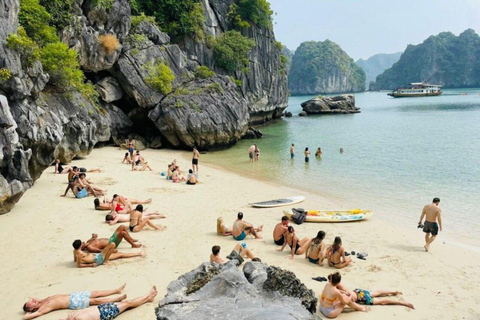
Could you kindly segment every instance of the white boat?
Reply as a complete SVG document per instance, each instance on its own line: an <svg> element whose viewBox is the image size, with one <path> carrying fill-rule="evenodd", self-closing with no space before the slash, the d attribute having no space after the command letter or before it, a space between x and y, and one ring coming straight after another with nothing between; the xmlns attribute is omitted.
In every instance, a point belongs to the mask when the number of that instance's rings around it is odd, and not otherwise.
<svg viewBox="0 0 480 320"><path fill-rule="evenodd" d="M437 96L443 93L441 89L441 85L436 85L420 82L422 83L411 83L411 88L399 88L387 94L395 98L402 97L416 97L433 96Z"/></svg>

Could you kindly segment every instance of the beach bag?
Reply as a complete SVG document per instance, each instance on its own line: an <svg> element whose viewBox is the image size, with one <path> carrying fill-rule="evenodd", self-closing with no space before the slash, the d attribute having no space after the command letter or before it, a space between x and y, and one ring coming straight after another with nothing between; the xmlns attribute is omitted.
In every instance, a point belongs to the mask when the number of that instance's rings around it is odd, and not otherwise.
<svg viewBox="0 0 480 320"><path fill-rule="evenodd" d="M87 190L84 188L78 192L76 196L78 199L82 198L87 197Z"/></svg>
<svg viewBox="0 0 480 320"><path fill-rule="evenodd" d="M292 219L295 223L299 225L306 221L307 212L304 209L300 208L292 208L292 214L293 212Z"/></svg>

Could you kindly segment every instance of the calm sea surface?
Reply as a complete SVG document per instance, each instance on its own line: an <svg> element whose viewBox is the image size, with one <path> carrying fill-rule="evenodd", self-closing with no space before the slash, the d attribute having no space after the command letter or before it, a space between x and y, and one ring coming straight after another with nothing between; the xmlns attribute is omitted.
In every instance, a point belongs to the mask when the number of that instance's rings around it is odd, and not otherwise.
<svg viewBox="0 0 480 320"><path fill-rule="evenodd" d="M445 233L472 245L480 247L480 222L477 202L480 198L480 89L461 89L457 90L446 90L442 96L436 97L394 99L387 96L385 92L356 94L356 104L363 111L359 114L347 115L298 117L302 102L308 100L310 96L290 97L288 110L295 115L291 118L282 119L261 128L265 136L259 140L245 140L226 151L212 152L202 157L202 161L218 165L245 175L251 175L292 186L311 190L347 203L353 208L382 209L383 216L376 217L415 228L423 205L430 203L433 197L440 197L443 214ZM254 165L248 162L247 148L253 143L257 143L260 149L260 161ZM305 163L303 153L305 147L309 147L311 154L310 163ZM289 147L295 142L296 159L290 160ZM322 147L323 157L319 160L313 155L318 147ZM344 153L338 152L342 146Z"/></svg>

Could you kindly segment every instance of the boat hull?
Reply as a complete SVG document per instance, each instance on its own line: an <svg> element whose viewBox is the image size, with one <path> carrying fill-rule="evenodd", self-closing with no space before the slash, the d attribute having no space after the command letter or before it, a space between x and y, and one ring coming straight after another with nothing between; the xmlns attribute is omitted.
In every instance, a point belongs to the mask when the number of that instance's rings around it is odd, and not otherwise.
<svg viewBox="0 0 480 320"><path fill-rule="evenodd" d="M440 92L428 93L421 93L411 94L397 93L391 92L393 93L388 93L388 95L394 97L394 98L409 97L419 97L434 96L438 96L442 94L444 92L442 91L438 91Z"/></svg>

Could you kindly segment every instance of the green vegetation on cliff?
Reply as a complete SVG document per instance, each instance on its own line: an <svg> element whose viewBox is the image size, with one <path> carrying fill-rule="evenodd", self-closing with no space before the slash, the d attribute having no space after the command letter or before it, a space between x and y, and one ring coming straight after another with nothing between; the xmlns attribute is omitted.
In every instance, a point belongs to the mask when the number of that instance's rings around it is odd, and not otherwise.
<svg viewBox="0 0 480 320"><path fill-rule="evenodd" d="M214 56L216 64L230 73L232 73L242 68L247 68L249 62L247 56L248 51L255 45L255 40L243 36L240 32L233 30L227 32L218 38L214 46Z"/></svg>
<svg viewBox="0 0 480 320"><path fill-rule="evenodd" d="M175 0L130 0L131 9L133 14L139 15L143 13L148 16L153 16L161 30L167 33L173 38L174 42L182 39L186 36L194 35L197 40L202 40L204 37L203 27L205 22L204 11L202 4L199 0L183 0L179 1Z"/></svg>
<svg viewBox="0 0 480 320"><path fill-rule="evenodd" d="M39 2L39 0L21 0L20 5L19 18L20 26L16 34L10 34L7 38L7 45L10 49L15 50L20 53L22 60L27 66L31 65L36 61L41 61L44 70L50 74L49 84L55 87L59 91L67 92L75 90L80 92L93 101L97 98L97 93L92 85L84 82L85 78L83 73L80 69L79 63L77 57L77 53L59 40L54 26L49 24L61 21L52 21L52 17L47 11ZM48 5L58 3L52 0L44 1ZM61 12L58 12L58 16L61 16Z"/></svg>
<svg viewBox="0 0 480 320"><path fill-rule="evenodd" d="M272 29L272 17L273 12L270 7L270 3L265 0L240 0L231 5L228 13L228 17L231 22L235 27L240 28L249 28L251 22L259 26Z"/></svg>
<svg viewBox="0 0 480 320"><path fill-rule="evenodd" d="M381 90L384 89L393 89L413 83L422 81L442 85L446 87L480 87L480 37L473 29L469 29L457 36L449 32L444 32L435 36L431 36L422 43L417 45L409 45L397 63L376 78L376 82L371 89Z"/></svg>
<svg viewBox="0 0 480 320"><path fill-rule="evenodd" d="M147 66L146 69L148 73L148 77L146 79L147 84L153 89L163 94L169 94L172 90L172 83L175 78L175 76L170 68L162 62L159 61L153 65Z"/></svg>
<svg viewBox="0 0 480 320"><path fill-rule="evenodd" d="M292 94L306 94L327 93L350 92L359 92L365 90L365 73L348 55L340 46L329 40L322 42L309 41L302 43L296 51L293 57L292 64L289 74L289 88Z"/></svg>

